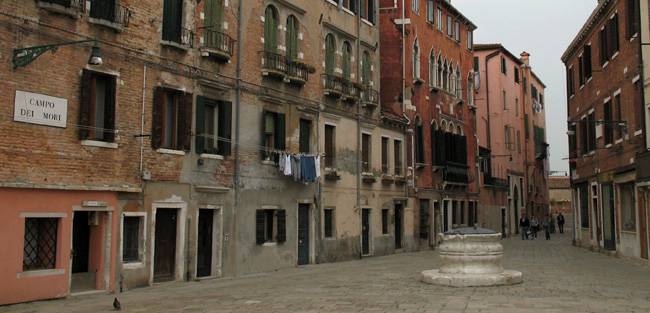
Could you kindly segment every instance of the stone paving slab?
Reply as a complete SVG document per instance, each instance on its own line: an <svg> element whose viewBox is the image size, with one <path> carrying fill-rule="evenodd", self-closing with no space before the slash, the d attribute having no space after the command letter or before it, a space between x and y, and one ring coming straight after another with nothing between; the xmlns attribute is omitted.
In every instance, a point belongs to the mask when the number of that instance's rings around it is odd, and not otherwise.
<svg viewBox="0 0 650 313"><path fill-rule="evenodd" d="M231 279L219 279L196 282L176 282L128 291L119 296L124 312L222 313L229 312L299 313L358 312L369 313L392 312L436 313L449 312L477 313L488 312L510 313L533 312L555 313L564 312L650 312L650 267L640 262L610 257L571 246L570 234L554 236L552 241L522 241L518 239L505 240L505 268L523 271L524 283L514 286L487 288L456 288L435 286L422 283L417 279L422 270L435 268L440 263L435 251L403 254L338 263L314 265L278 271L271 273ZM0 313L112 312L113 295L90 295L0 307Z"/></svg>

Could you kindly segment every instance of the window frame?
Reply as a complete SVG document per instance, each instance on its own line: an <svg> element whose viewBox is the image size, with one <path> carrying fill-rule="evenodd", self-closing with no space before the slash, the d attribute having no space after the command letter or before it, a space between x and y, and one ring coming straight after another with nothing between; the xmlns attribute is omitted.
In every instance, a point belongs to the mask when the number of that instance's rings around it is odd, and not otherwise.
<svg viewBox="0 0 650 313"><path fill-rule="evenodd" d="M121 228L120 253L120 259L124 267L135 267L142 266L146 260L146 255L147 213L145 212L123 212L122 216L120 230ZM127 240L126 236L125 227L125 218L136 218L139 220L137 241L138 258L134 260L126 260L124 256L125 250L125 240Z"/></svg>
<svg viewBox="0 0 650 313"><path fill-rule="evenodd" d="M22 272L49 271L54 271L58 269L57 266L60 265L58 261L60 251L59 246L61 238L61 225L62 219L66 214L51 214L45 213L43 214L21 214L21 217L24 217L23 226L23 242L22 265ZM27 247L30 243L27 238L32 231L28 231L29 225L37 224L37 230L38 236L30 239L38 241L43 231L41 228L45 222L49 222L53 224L55 229L49 233L51 239L55 242L50 244L49 251L45 251L47 259L44 265L41 254L42 250L41 248L42 244L39 242L35 242L36 248L32 245L31 249L36 249L32 258L27 256ZM38 262L42 264L33 264ZM41 259L40 262L36 259Z"/></svg>

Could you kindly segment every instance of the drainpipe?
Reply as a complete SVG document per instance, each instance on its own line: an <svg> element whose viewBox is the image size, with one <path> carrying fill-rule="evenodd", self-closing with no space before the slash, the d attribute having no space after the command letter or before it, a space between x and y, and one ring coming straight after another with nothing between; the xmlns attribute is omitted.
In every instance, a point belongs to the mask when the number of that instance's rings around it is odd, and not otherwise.
<svg viewBox="0 0 650 313"><path fill-rule="evenodd" d="M360 256L364 255L363 254L363 224L362 219L363 211L361 207L361 165L362 159L360 154L362 150L361 140L361 98L357 103L357 163L357 207L361 223L361 228L360 226L361 233L359 238L360 242L361 250ZM356 56L357 57L356 64L357 80L361 79L360 78L360 39L361 15L360 12L357 16L357 25ZM357 8L361 9L360 6L360 0L356 0L357 4Z"/></svg>
<svg viewBox="0 0 650 313"><path fill-rule="evenodd" d="M406 50L405 46L406 42L405 25L405 0L402 0L401 24L402 32L402 102L401 100L402 112L406 111L405 110L405 103L406 97L405 99L406 79L406 58L405 54Z"/></svg>
<svg viewBox="0 0 650 313"><path fill-rule="evenodd" d="M234 156L235 160L234 191L234 199L232 209L231 225L232 232L230 237L231 247L235 247L235 240L237 228L237 211L235 208L239 207L240 187L240 164L241 162L239 153L240 147L240 120L241 81L241 70L242 38L242 22L243 0L238 1L237 28L237 46L236 69L235 102L235 139ZM232 261L233 273L237 273L235 253L229 253L229 257Z"/></svg>
<svg viewBox="0 0 650 313"><path fill-rule="evenodd" d="M144 141L144 137L145 111L146 86L147 70L147 63L145 62L143 66L143 79L142 92L141 115L141 120L140 143L140 155L139 170L142 178L143 166Z"/></svg>

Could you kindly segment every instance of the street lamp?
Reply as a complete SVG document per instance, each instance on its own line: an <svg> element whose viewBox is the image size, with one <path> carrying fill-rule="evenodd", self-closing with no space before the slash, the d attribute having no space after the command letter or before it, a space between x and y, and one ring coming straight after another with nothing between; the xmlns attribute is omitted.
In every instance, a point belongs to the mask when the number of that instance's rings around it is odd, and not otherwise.
<svg viewBox="0 0 650 313"><path fill-rule="evenodd" d="M61 46L73 45L91 42L94 43L91 51L91 55L88 61L88 64L93 65L100 65L104 62L101 56L100 49L95 39L90 39L86 40L74 41L54 44L36 46L14 49L12 61L14 70L20 67L24 67L28 65L40 56L46 52L49 51L55 52Z"/></svg>

